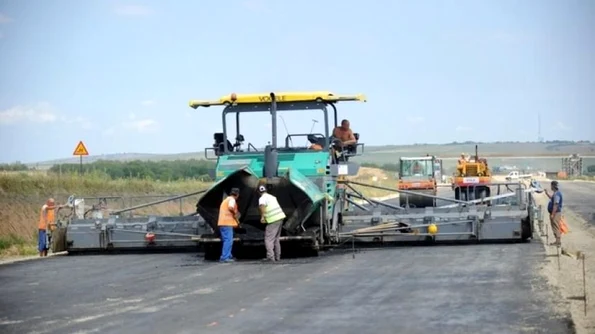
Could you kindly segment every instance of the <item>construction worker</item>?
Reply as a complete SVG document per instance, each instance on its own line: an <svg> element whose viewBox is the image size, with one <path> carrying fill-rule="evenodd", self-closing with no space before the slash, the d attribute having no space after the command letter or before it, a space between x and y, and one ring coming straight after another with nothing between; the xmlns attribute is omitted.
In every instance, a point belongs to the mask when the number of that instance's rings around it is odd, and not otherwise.
<svg viewBox="0 0 595 334"><path fill-rule="evenodd" d="M238 188L232 188L229 196L223 200L219 208L218 225L222 242L222 253L220 258L220 262L233 262L234 260L231 253L232 252L233 238L233 229L239 226L239 214L237 202L240 192Z"/></svg>
<svg viewBox="0 0 595 334"><path fill-rule="evenodd" d="M554 192L551 195L546 188L545 191L546 194L550 200L548 204L548 212L550 215L550 221L553 232L555 237L555 241L549 245L556 246L561 246L561 222L562 218L563 198L562 194L559 190L559 186L558 181L551 181L551 190Z"/></svg>
<svg viewBox="0 0 595 334"><path fill-rule="evenodd" d="M333 137L334 137L340 140L342 144L342 146L353 145L357 143L357 141L354 135L352 130L350 128L350 123L347 119L343 119L345 120L342 120L341 125L337 127L333 130Z"/></svg>
<svg viewBox="0 0 595 334"><path fill-rule="evenodd" d="M458 163L460 165L465 163L467 159L466 158L465 153L461 153L461 157L459 158Z"/></svg>
<svg viewBox="0 0 595 334"><path fill-rule="evenodd" d="M47 256L50 246L51 232L55 229L56 225L55 218L55 212L57 208L64 207L62 206L56 206L55 202L53 198L49 198L46 202L41 208L38 226L38 249L40 257L43 257Z"/></svg>
<svg viewBox="0 0 595 334"><path fill-rule="evenodd" d="M278 202L276 197L268 193L265 185L260 185L258 189L260 194L259 203L259 208L261 216L261 223L266 224L265 233L266 260L271 261L280 261L281 252L280 239L282 228L282 224L286 216Z"/></svg>

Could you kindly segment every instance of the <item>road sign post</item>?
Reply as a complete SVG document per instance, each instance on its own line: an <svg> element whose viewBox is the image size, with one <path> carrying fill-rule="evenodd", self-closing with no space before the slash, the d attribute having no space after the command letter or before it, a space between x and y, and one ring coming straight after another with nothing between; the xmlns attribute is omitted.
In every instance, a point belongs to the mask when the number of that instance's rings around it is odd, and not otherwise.
<svg viewBox="0 0 595 334"><path fill-rule="evenodd" d="M79 142L75 149L73 153L74 156L79 156L80 158L80 173L82 176L83 172L83 156L87 156L90 154L89 153L86 147L83 142L84 141L79 141Z"/></svg>

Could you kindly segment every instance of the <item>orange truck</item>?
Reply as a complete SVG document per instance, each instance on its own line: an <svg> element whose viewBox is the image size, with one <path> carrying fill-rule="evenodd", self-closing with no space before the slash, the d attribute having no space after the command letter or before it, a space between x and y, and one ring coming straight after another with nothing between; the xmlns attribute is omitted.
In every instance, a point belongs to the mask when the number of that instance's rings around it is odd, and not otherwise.
<svg viewBox="0 0 595 334"><path fill-rule="evenodd" d="M476 144L475 149L475 156L468 159L461 158L458 162L453 178L452 187L455 193L455 199L468 201L488 197L490 196L490 185L492 182L492 173L485 158L480 158L478 154L478 148Z"/></svg>
<svg viewBox="0 0 595 334"><path fill-rule="evenodd" d="M399 201L401 208L408 205L412 208L434 207L436 202L434 198L423 196L428 195L437 196L437 191L436 170L438 165L436 157L430 155L423 157L401 157L400 162L398 184L398 189L413 192L414 194L399 193Z"/></svg>

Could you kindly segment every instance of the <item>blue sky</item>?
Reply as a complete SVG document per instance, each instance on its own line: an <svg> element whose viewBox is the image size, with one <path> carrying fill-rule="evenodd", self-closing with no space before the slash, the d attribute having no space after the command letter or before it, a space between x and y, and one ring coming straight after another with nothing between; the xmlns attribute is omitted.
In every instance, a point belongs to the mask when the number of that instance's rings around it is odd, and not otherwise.
<svg viewBox="0 0 595 334"><path fill-rule="evenodd" d="M206 1L10 1L0 0L0 162L32 162L70 156L79 140L83 140L92 155L125 152L170 153L199 151L212 144L212 133L221 128L220 108L190 110L189 99L215 99L232 92L251 92L329 90L339 94L366 93L369 103L346 103L339 109L367 145L476 140L537 140L537 113L541 114L543 135L546 139L595 140L595 2L587 0L495 1L278 1L268 0ZM258 115L244 121L242 131L247 140L259 148L269 139L267 115ZM307 112L282 115L290 133L309 132L315 119L321 121L320 113ZM280 121L280 137L287 135ZM318 122L314 131L323 131Z"/></svg>

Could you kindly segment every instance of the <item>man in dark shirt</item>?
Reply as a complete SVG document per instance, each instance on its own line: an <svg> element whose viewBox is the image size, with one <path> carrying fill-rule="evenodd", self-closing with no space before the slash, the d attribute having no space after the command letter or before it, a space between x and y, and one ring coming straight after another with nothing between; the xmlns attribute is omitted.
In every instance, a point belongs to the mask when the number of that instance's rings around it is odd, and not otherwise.
<svg viewBox="0 0 595 334"><path fill-rule="evenodd" d="M557 181L551 181L551 190L554 192L551 195L546 189L545 192L549 199L550 197L550 201L548 205L548 212L550 216L550 220L552 229L555 237L555 242L550 244L556 246L561 246L561 233L560 226L562 218L563 198L562 194L559 190L559 185Z"/></svg>

